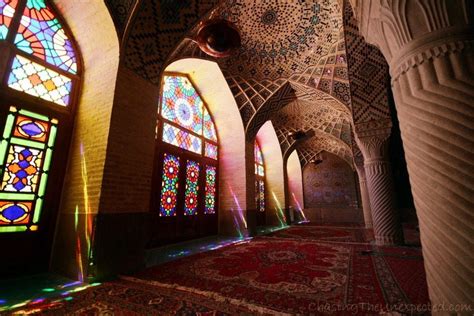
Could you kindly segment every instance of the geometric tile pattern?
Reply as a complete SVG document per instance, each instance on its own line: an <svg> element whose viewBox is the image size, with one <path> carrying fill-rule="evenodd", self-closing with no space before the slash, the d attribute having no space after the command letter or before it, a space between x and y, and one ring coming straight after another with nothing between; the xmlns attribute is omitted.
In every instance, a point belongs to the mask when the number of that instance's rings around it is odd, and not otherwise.
<svg viewBox="0 0 474 316"><path fill-rule="evenodd" d="M346 43L349 76L351 80L350 85L354 124L377 120L385 120L390 118L390 112L388 104L387 91L389 80L388 64L378 48L367 43L358 31L357 22L354 17L351 6L346 0L344 8L344 27Z"/></svg>
<svg viewBox="0 0 474 316"><path fill-rule="evenodd" d="M126 40L125 48L123 52L125 65L139 75L154 84L159 84L162 68L165 64L167 57L189 31L193 25L199 21L205 14L217 4L218 0L194 0L184 1L146 0L139 3L136 9L136 13L129 28L128 38Z"/></svg>
<svg viewBox="0 0 474 316"><path fill-rule="evenodd" d="M216 61L222 70L239 108L248 139L253 139L262 125L268 120L272 120L291 103L297 100L314 112L306 111L299 117L295 114L291 122L276 118L274 125L284 151L292 145L285 136L289 130L304 128L315 130L343 139L344 143L351 145L351 101L343 25L342 8L339 1L331 0L294 1L280 2L275 0L259 1L244 0L204 1L170 2L152 0L141 2L132 23L129 27L130 33L125 46L125 65L156 85L159 81L161 68L165 62L187 57L203 58ZM216 59L204 54L192 40L182 38L192 36L193 26L211 10L213 16L219 16L235 23L241 35L242 47L230 57ZM175 13L167 17L163 6Z"/></svg>
<svg viewBox="0 0 474 316"><path fill-rule="evenodd" d="M122 40L123 35L128 22L131 16L132 11L136 4L137 4L138 0L105 0L105 3L113 20L114 24L120 40Z"/></svg>

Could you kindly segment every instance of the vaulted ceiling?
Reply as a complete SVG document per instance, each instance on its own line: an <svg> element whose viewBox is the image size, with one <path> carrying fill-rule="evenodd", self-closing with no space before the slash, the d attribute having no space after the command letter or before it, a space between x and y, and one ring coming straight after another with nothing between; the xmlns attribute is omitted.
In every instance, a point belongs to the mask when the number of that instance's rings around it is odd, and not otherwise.
<svg viewBox="0 0 474 316"><path fill-rule="evenodd" d="M252 139L267 120L271 120L276 130L284 155L289 155L294 148L298 150L303 163L308 161L307 157L315 157L323 150L334 153L352 165L351 104L341 0L301 0L289 1L267 0L215 0L199 1L121 0L106 0L109 4L119 35L124 34L125 48L124 62L127 66L152 83L158 84L164 65L178 59L188 57L196 57L215 60L221 68L238 105L248 138ZM232 57L217 59L205 55L191 39L196 31L196 23L211 16L224 18L235 23L241 33L242 46ZM296 142L288 136L289 131L305 130L311 136L303 141ZM134 12L127 25L125 16Z"/></svg>

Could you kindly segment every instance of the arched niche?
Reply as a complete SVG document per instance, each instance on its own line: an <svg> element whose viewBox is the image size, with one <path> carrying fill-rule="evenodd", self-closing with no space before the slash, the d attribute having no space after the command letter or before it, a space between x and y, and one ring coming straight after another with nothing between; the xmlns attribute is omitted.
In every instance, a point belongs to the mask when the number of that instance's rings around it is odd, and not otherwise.
<svg viewBox="0 0 474 316"><path fill-rule="evenodd" d="M261 148L265 164L265 177L267 190L266 224L273 226L282 226L286 225L285 204L284 174L283 163L283 156L281 150L280 144L273 125L271 121L268 121L262 125L257 134L256 138Z"/></svg>
<svg viewBox="0 0 474 316"><path fill-rule="evenodd" d="M237 236L243 236L247 234L247 224L245 216L246 200L246 188L245 135L242 120L237 105L228 85L217 63L202 59L188 58L173 62L166 68L165 72L176 72L188 75L195 84L197 89L206 103L215 123L220 142L219 147L219 234Z"/></svg>
<svg viewBox="0 0 474 316"><path fill-rule="evenodd" d="M348 162L342 158L326 151L322 151L320 155L321 161L314 163L307 163L303 169L303 188L304 194L305 214L308 220L315 222L336 223L346 222L363 223L362 213L357 207L357 182L355 174Z"/></svg>
<svg viewBox="0 0 474 316"><path fill-rule="evenodd" d="M294 220L299 221L306 220L304 212L304 205L303 184L302 169L300 160L296 149L289 156L287 162L286 168L287 172L288 200L289 207L293 210L294 214Z"/></svg>

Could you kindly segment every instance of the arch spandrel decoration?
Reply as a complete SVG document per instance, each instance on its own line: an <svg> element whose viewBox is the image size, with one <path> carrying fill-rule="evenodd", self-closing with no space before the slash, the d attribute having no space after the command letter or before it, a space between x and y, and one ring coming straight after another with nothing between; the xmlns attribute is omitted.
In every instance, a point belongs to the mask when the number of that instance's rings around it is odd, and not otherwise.
<svg viewBox="0 0 474 316"><path fill-rule="evenodd" d="M5 124L1 140L0 151L0 232L41 231L43 218L42 212L47 210L48 216L52 216L59 195L55 193L61 185L56 180L64 178L60 174L64 168L67 155L56 154L66 150L70 135L76 93L79 83L80 68L77 51L67 28L50 3L45 0L0 0L0 42L5 42L4 50L10 57L7 64L7 73L1 87L2 105L0 120ZM60 148L55 144L58 137L63 140Z"/></svg>

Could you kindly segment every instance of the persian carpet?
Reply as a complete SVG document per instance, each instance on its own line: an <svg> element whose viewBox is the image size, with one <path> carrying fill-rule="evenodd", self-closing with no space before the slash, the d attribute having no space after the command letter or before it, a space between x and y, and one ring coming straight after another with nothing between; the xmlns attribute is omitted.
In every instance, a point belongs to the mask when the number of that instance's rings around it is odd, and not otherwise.
<svg viewBox="0 0 474 316"><path fill-rule="evenodd" d="M335 314L378 314L382 311L391 310L401 310L413 304L428 304L425 276L420 250L414 249L401 250L389 248L378 248L370 245L329 243L306 240L299 240L272 238L256 238L250 242L196 255L151 268L127 279L138 284L179 289L187 293L203 295L209 298L217 297L243 308L268 314L283 314L318 315L322 313Z"/></svg>
<svg viewBox="0 0 474 316"><path fill-rule="evenodd" d="M116 280L72 294L72 300L49 299L42 302L12 311L13 314L72 315L192 315L201 316L234 315L251 315L252 311L229 303L224 300L220 301L215 299L211 300L201 295L185 293L181 291L153 285L140 284L122 280Z"/></svg>
<svg viewBox="0 0 474 316"><path fill-rule="evenodd" d="M362 228L348 227L338 227L316 226L308 226L298 225L296 226L292 226L287 229L277 231L266 236L282 238L305 239L325 241L341 242L368 243L374 239L372 230Z"/></svg>

